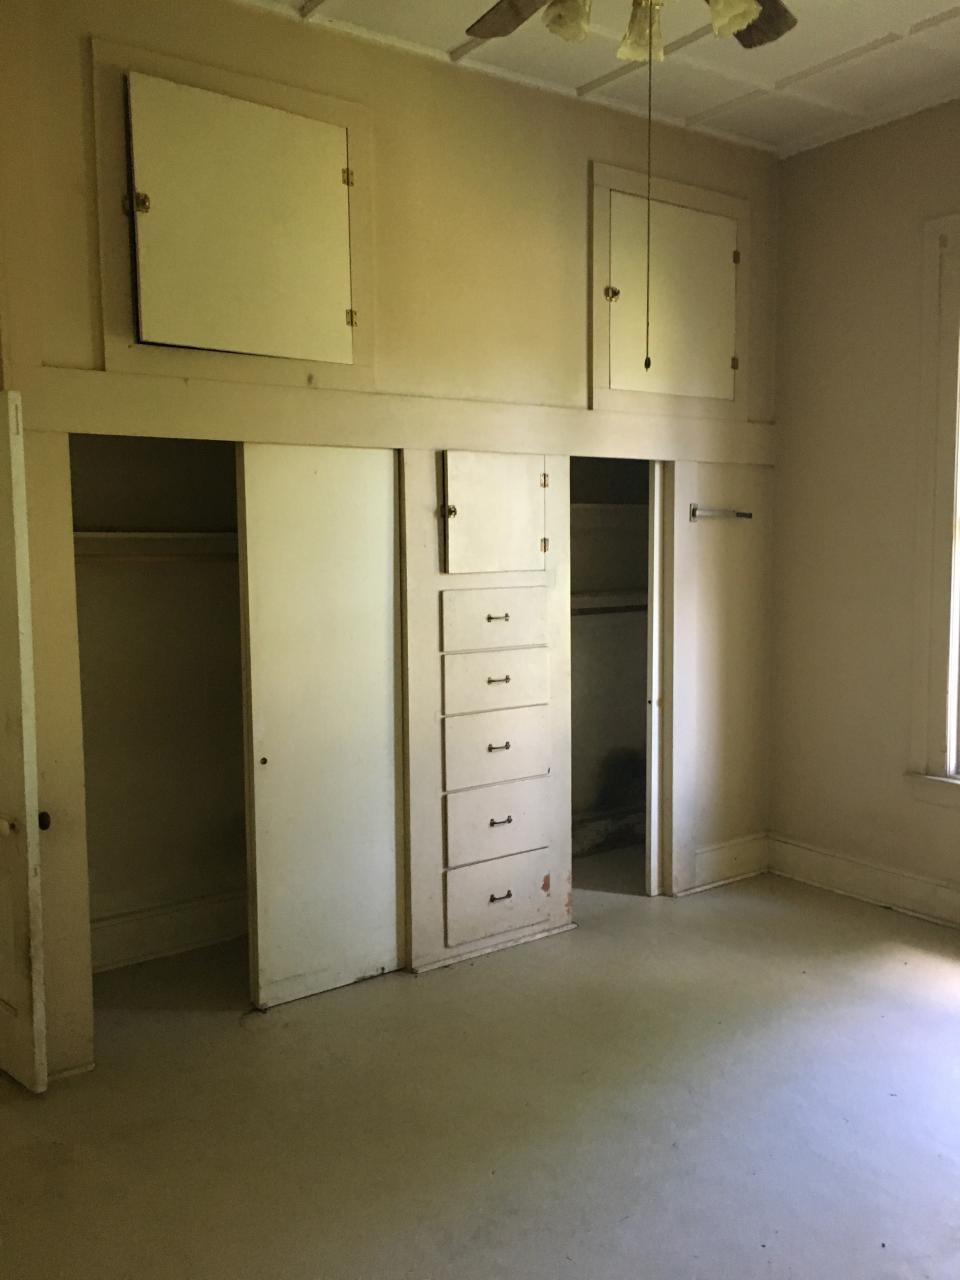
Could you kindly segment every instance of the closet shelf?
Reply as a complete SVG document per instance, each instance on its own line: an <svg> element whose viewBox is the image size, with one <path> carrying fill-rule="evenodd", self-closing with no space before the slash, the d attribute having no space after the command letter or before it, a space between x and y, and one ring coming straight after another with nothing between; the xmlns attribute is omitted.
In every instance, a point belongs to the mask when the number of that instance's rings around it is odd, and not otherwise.
<svg viewBox="0 0 960 1280"><path fill-rule="evenodd" d="M191 531L159 532L104 531L95 530L74 532L75 556L140 560L169 560L186 558L195 559L231 560L238 558L238 535L233 532L195 532Z"/></svg>
<svg viewBox="0 0 960 1280"><path fill-rule="evenodd" d="M626 613L645 613L647 609L647 594L645 590L620 590L585 592L575 592L571 594L571 612L572 616Z"/></svg>

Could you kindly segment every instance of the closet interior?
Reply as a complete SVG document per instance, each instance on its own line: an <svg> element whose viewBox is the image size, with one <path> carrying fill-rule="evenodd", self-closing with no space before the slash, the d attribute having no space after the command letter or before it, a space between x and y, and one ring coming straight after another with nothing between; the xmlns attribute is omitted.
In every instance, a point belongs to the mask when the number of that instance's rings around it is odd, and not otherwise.
<svg viewBox="0 0 960 1280"><path fill-rule="evenodd" d="M646 892L644 862L647 779L647 685L650 464L644 461L579 457L571 458L571 640L572 662L572 779L574 886L637 894Z"/></svg>
<svg viewBox="0 0 960 1280"><path fill-rule="evenodd" d="M71 438L71 452L94 970L111 969L244 937L247 929L247 896L240 593L238 568L235 446L227 442L84 436ZM217 963L234 965L237 992L247 995L247 960L242 942L210 953Z"/></svg>

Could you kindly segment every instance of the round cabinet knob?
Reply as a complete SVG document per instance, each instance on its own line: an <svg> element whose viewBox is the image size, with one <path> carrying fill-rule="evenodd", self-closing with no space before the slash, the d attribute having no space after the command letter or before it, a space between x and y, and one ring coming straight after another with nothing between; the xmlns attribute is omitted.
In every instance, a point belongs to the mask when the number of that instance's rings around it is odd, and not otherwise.
<svg viewBox="0 0 960 1280"><path fill-rule="evenodd" d="M38 815L38 823L41 831L46 831L50 829L52 822L50 813L42 810Z"/></svg>

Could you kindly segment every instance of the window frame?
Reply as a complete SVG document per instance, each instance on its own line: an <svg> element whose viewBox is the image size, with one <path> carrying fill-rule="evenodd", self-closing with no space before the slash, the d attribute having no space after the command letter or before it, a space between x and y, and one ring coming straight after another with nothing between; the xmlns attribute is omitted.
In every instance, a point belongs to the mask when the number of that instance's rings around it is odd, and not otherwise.
<svg viewBox="0 0 960 1280"><path fill-rule="evenodd" d="M925 226L921 369L920 455L918 464L916 558L915 709L909 776L917 798L960 807L960 518L960 290L960 218L959 214L931 221Z"/></svg>

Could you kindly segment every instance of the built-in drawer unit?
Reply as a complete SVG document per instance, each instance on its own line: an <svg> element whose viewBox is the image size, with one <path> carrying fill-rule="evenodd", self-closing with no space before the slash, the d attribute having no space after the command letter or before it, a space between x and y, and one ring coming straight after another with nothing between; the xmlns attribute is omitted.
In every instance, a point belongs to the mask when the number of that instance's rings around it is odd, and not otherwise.
<svg viewBox="0 0 960 1280"><path fill-rule="evenodd" d="M447 866L456 867L543 847L548 844L548 809L551 780L544 776L449 794L445 801Z"/></svg>
<svg viewBox="0 0 960 1280"><path fill-rule="evenodd" d="M449 791L548 773L550 765L549 736L549 707L535 706L452 717L444 721L445 790Z"/></svg>
<svg viewBox="0 0 960 1280"><path fill-rule="evenodd" d="M544 645L547 639L547 588L543 587L444 590L442 594L442 647L446 652L519 646Z"/></svg>
<svg viewBox="0 0 960 1280"><path fill-rule="evenodd" d="M550 850L534 850L486 862L456 868L446 872L446 942L452 947L534 924L549 917L552 892Z"/></svg>
<svg viewBox="0 0 960 1280"><path fill-rule="evenodd" d="M539 648L446 655L443 660L444 690L444 713L449 715L544 703L549 700L549 654L545 648Z"/></svg>

